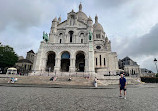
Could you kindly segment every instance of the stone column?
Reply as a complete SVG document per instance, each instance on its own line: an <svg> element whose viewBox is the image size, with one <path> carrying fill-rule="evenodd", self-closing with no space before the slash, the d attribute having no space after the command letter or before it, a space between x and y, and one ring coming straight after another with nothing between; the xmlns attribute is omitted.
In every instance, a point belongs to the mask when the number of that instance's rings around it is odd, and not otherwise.
<svg viewBox="0 0 158 111"><path fill-rule="evenodd" d="M70 67L70 72L75 72L75 58L71 58L70 61L70 66L69 69Z"/></svg>
<svg viewBox="0 0 158 111"><path fill-rule="evenodd" d="M85 58L85 63L84 72L88 73L88 60L89 59Z"/></svg>
<svg viewBox="0 0 158 111"><path fill-rule="evenodd" d="M93 74L95 74L94 65L94 55L93 42L92 40L89 40L89 54L88 52L89 60L89 65L88 63L89 69L89 74L95 75Z"/></svg>
<svg viewBox="0 0 158 111"><path fill-rule="evenodd" d="M78 43L77 39L77 35L75 35L75 43Z"/></svg>
<svg viewBox="0 0 158 111"><path fill-rule="evenodd" d="M129 76L131 74L131 70L129 69L128 68Z"/></svg>
<svg viewBox="0 0 158 111"><path fill-rule="evenodd" d="M45 73L47 59L45 58L43 58L42 61L42 68L41 66L42 71L44 71Z"/></svg>
<svg viewBox="0 0 158 111"><path fill-rule="evenodd" d="M39 75L43 75L45 73L46 65L46 61L47 59L46 58L42 58L40 63L39 72L38 70Z"/></svg>
<svg viewBox="0 0 158 111"><path fill-rule="evenodd" d="M65 38L66 36L65 40L65 43L68 43L68 35L66 33Z"/></svg>
<svg viewBox="0 0 158 111"><path fill-rule="evenodd" d="M61 60L60 58L56 58L55 61L54 71L56 72L60 72L60 68Z"/></svg>

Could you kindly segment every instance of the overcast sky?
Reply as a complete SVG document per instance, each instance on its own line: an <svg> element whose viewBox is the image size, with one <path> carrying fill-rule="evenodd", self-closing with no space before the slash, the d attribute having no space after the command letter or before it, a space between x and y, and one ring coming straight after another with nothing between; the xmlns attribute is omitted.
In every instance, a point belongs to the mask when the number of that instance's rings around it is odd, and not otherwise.
<svg viewBox="0 0 158 111"><path fill-rule="evenodd" d="M105 32L112 43L112 51L116 51L119 59L121 59L128 56L139 64L143 68L147 68L151 70L155 71L155 66L152 59L157 58L158 60L158 0L0 0L0 42L5 45L9 45L13 47L18 55L26 56L26 52L32 49L37 52L39 47L42 40L42 34L44 30L49 33L51 25L51 21L56 17L61 16L63 22L67 17L67 13L69 13L73 8L76 13L78 10L78 6L81 2L83 7L83 11L94 20L95 15L97 14L99 23L101 23L103 27Z"/></svg>

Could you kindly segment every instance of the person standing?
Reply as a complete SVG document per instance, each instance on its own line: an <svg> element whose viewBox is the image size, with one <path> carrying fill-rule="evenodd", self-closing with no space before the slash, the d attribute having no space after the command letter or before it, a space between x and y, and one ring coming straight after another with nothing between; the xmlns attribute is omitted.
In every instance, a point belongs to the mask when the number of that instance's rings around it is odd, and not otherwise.
<svg viewBox="0 0 158 111"><path fill-rule="evenodd" d="M124 74L119 75L121 76L119 80L120 92L120 97L122 97L122 95L121 91L124 90L124 99L126 99L126 78L122 75Z"/></svg>
<svg viewBox="0 0 158 111"><path fill-rule="evenodd" d="M97 87L97 78L95 76L94 82L94 86Z"/></svg>

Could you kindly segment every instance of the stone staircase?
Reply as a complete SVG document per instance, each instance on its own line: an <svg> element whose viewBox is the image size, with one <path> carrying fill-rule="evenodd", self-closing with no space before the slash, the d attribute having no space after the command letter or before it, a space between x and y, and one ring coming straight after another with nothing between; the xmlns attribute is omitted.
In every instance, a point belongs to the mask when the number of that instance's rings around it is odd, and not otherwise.
<svg viewBox="0 0 158 111"><path fill-rule="evenodd" d="M11 75L13 76L8 76L0 77L0 83L8 83L8 82L10 79L10 77L18 78L18 81L14 83L17 84L30 84L41 85L39 84L46 85L62 85L79 86L86 86L93 87L94 77L90 77L88 78L87 79L88 75L84 75L84 78L83 75L80 77L76 77L76 75L66 76L61 76L57 77L56 81L50 81L50 78L53 76L15 76ZM106 86L112 84L119 84L119 75L118 77L110 76L109 77L99 78L98 79L97 84L98 82L98 87L101 86L101 87ZM125 78L127 79L127 84L138 84L140 83L138 79L139 78L134 78L129 77ZM67 80L71 77L72 80L70 81Z"/></svg>
<svg viewBox="0 0 158 111"><path fill-rule="evenodd" d="M71 81L68 81L69 77L58 77L56 81L52 81L55 83L65 85L75 85L79 86L77 85L82 86L93 86L93 79L91 78L87 79L83 77L71 77Z"/></svg>
<svg viewBox="0 0 158 111"><path fill-rule="evenodd" d="M119 84L119 78L121 77L117 76L107 76L103 78L98 78L100 83L100 85L106 85ZM128 84L140 84L141 83L140 78L138 78L126 77L127 83Z"/></svg>
<svg viewBox="0 0 158 111"><path fill-rule="evenodd" d="M69 81L68 82L69 76L59 77L57 77L56 81L50 81L50 78L53 76L10 76L8 77L4 77L0 78L0 83L8 83L8 82L10 79L10 77L13 77L18 79L16 83L15 81L15 84L28 84L32 85L30 84L41 85L39 84L46 85L70 85L74 86L72 85L77 86L93 86L93 79L91 78L87 79L89 78L81 77L71 77L71 79L73 80Z"/></svg>

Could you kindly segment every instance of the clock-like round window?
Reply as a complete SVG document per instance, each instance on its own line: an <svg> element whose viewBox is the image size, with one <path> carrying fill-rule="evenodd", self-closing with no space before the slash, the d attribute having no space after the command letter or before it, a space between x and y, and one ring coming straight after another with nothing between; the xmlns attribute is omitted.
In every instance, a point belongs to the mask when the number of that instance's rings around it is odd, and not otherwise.
<svg viewBox="0 0 158 111"><path fill-rule="evenodd" d="M96 46L96 49L101 49L101 46Z"/></svg>

